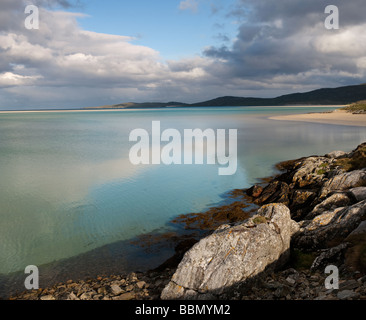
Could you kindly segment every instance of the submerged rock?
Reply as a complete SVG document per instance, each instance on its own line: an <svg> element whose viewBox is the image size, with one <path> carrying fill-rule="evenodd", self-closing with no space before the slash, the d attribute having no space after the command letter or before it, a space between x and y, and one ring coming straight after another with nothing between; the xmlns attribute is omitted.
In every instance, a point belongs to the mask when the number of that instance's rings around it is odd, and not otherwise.
<svg viewBox="0 0 366 320"><path fill-rule="evenodd" d="M274 268L284 263L287 257L292 234L298 230L298 224L291 219L289 210L284 204L273 204L262 207L255 216L240 224L233 226L225 225L220 227L211 235L201 240L186 253L169 283L164 289L161 296L162 299L197 299L206 294L218 295L236 285L252 278L269 268Z"/></svg>

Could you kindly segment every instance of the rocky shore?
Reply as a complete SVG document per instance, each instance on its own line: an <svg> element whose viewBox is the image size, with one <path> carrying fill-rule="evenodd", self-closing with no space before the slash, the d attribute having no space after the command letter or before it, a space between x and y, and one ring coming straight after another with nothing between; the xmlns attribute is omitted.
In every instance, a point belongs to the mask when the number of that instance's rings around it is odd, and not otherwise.
<svg viewBox="0 0 366 320"><path fill-rule="evenodd" d="M223 222L220 226L189 248L185 253L181 252L176 265L144 273L134 273L127 275L117 275L76 282L61 283L50 288L20 294L10 299L55 300L123 300L192 299L221 299L244 300L278 299L301 300L366 299L366 142L351 152L336 151L322 156L314 156L283 162L276 166L282 173L263 184L259 184L244 190L235 190L243 195L243 203L248 201L258 206L254 213L245 212L246 205L235 204L236 212L235 219L230 219L230 207L226 206L224 214L219 215ZM325 268L330 265L336 266L339 271L339 287L326 289L325 281L329 274L325 273ZM222 216L228 216L225 222ZM207 215L203 220L207 223Z"/></svg>
<svg viewBox="0 0 366 320"><path fill-rule="evenodd" d="M27 291L15 296L10 297L10 300L155 300L160 299L161 292L168 282L174 271L166 268L163 272L156 272L152 271L144 273L132 273L125 275L121 275L101 276L94 279L90 279L78 281L74 281L70 280L65 283L59 283L49 288Z"/></svg>

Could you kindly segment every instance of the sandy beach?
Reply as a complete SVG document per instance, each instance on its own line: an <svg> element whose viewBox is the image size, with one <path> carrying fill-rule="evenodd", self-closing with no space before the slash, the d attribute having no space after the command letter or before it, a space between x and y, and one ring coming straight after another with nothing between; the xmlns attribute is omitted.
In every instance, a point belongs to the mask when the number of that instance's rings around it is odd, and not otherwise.
<svg viewBox="0 0 366 320"><path fill-rule="evenodd" d="M290 121L295 121L308 122L328 124L342 125L351 126L366 126L366 114L354 114L341 110L336 110L330 113L314 113L291 115L287 115L270 117L269 119L273 120Z"/></svg>

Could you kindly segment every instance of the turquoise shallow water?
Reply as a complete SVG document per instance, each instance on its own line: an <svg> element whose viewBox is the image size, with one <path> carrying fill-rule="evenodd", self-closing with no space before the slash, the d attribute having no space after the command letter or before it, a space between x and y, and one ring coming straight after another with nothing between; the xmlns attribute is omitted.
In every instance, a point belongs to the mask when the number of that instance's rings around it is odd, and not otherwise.
<svg viewBox="0 0 366 320"><path fill-rule="evenodd" d="M40 266L66 259L71 259L67 267L63 267L63 275L68 277L68 270L78 270L88 258L82 255L93 251L93 266L102 270L117 256L122 255L117 248L112 249L113 244L122 243L142 233L168 228L167 223L178 214L201 211L221 201L224 193L232 189L247 187L256 182L255 179L273 174L273 165L278 161L314 154L323 154L335 150L349 151L366 139L366 127L357 127L268 120L267 116L274 115L328 110L333 108L292 108L286 107L264 108L233 107L229 108L162 109L89 112L56 112L0 114L0 274L5 280L7 275L24 270L26 266L32 264ZM128 153L134 143L127 140L132 129L141 128L151 131L151 121L161 121L161 129L174 128L183 133L183 129L238 129L238 168L236 174L231 176L219 176L217 165L156 165L134 166L129 162ZM158 252L152 256L136 259L131 265L142 269L161 262ZM123 257L124 264L129 265L129 254L133 254L133 248L129 248ZM108 260L99 252L97 248L108 248Z"/></svg>

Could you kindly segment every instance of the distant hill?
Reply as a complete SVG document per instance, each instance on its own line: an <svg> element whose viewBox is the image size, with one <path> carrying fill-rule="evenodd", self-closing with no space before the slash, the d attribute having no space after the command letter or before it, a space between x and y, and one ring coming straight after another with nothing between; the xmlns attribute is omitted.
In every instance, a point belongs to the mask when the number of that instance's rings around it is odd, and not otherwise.
<svg viewBox="0 0 366 320"><path fill-rule="evenodd" d="M148 102L140 103L130 102L126 102L128 103L124 103L113 105L108 105L96 107L83 108L86 109L123 109L142 108L153 108L168 107L185 106L189 106L189 104L187 104L179 102Z"/></svg>
<svg viewBox="0 0 366 320"><path fill-rule="evenodd" d="M269 106L292 105L336 105L349 104L357 101L366 99L366 84L362 84L360 85L349 86L334 88L327 88L319 89L309 92L284 95L274 98L256 98L234 97L226 96L228 97L221 97L207 101L193 104L190 106Z"/></svg>
<svg viewBox="0 0 366 320"><path fill-rule="evenodd" d="M334 88L325 88L303 93L288 94L273 98L238 97L229 96L219 97L215 99L197 103L189 104L178 102L169 102L165 103L155 102L136 103L130 102L107 106L95 107L86 109L109 109L142 108L175 107L179 106L192 107L219 106L268 106L297 105L339 105L350 104L362 100L366 100L366 84L360 84L362 85L357 85Z"/></svg>

